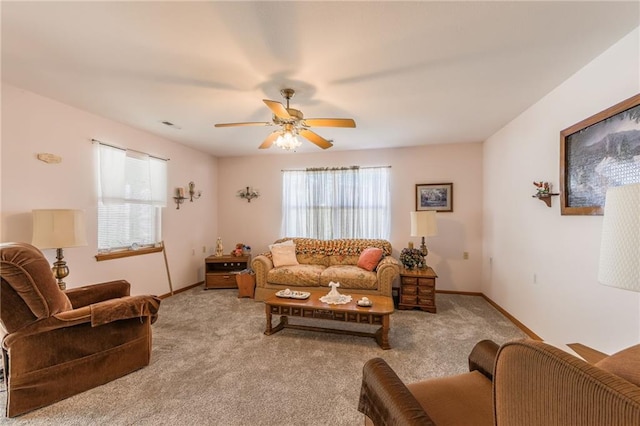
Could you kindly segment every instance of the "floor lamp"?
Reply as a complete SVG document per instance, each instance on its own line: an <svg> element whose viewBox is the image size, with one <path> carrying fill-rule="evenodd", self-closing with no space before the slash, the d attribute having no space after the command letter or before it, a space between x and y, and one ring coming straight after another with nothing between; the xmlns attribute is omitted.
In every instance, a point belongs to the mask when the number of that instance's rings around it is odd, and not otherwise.
<svg viewBox="0 0 640 426"><path fill-rule="evenodd" d="M640 292L640 183L611 188L607 191L604 212L598 279L601 284L633 291Z"/></svg>
<svg viewBox="0 0 640 426"><path fill-rule="evenodd" d="M87 246L84 212L80 210L60 209L39 210L33 210L33 231L32 244L40 249L56 248L56 262L53 263L52 271L56 279L61 290L66 289L66 284L63 280L69 273L69 269L64 261L63 248L83 246Z"/></svg>
<svg viewBox="0 0 640 426"><path fill-rule="evenodd" d="M633 184L611 188L607 191L604 211L598 281L604 285L640 292L640 184Z"/></svg>

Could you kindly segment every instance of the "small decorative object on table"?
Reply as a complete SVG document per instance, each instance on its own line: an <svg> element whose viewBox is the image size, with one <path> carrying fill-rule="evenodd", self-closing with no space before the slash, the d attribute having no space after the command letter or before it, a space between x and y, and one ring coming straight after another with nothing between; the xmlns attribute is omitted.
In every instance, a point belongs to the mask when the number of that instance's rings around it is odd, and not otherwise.
<svg viewBox="0 0 640 426"><path fill-rule="evenodd" d="M372 301L367 297L362 297L361 299L357 301L357 305L363 307L371 307L372 305Z"/></svg>
<svg viewBox="0 0 640 426"><path fill-rule="evenodd" d="M216 249L215 256L220 257L224 255L224 251L222 241L220 237L218 237L217 240L216 245Z"/></svg>
<svg viewBox="0 0 640 426"><path fill-rule="evenodd" d="M327 295L320 297L320 301L329 304L346 304L352 301L352 296L348 295L343 295L338 292L336 288L340 286L340 284L335 282L330 282L329 285L331 288L330 292Z"/></svg>
<svg viewBox="0 0 640 426"><path fill-rule="evenodd" d="M305 299L309 298L311 292L293 291L288 288L287 289L276 292L276 296L279 297L283 298L300 299Z"/></svg>
<svg viewBox="0 0 640 426"><path fill-rule="evenodd" d="M425 263L424 257L419 249L411 248L404 248L401 252L400 256L400 260L403 265L408 269L412 269L417 267L420 268L424 267Z"/></svg>
<svg viewBox="0 0 640 426"><path fill-rule="evenodd" d="M242 243L238 243L234 246L236 247L231 251L231 255L234 256L243 256L244 254L244 244Z"/></svg>

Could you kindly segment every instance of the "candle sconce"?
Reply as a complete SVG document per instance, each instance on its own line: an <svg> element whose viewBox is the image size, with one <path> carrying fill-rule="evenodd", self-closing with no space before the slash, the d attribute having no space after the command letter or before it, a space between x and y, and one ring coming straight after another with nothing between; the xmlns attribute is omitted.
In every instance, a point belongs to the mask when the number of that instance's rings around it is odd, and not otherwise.
<svg viewBox="0 0 640 426"><path fill-rule="evenodd" d="M180 187L176 188L176 195L173 197L177 206L176 209L180 209L180 205L188 198L192 203L194 199L198 199L202 196L202 191L198 190L197 192L195 189L195 184L192 180L188 185L188 197L185 196L185 188Z"/></svg>
<svg viewBox="0 0 640 426"><path fill-rule="evenodd" d="M252 199L257 198L260 196L259 191L254 190L248 186L244 189L240 190L237 192L237 196L243 199L245 199L250 203Z"/></svg>
<svg viewBox="0 0 640 426"><path fill-rule="evenodd" d="M195 184L193 181L189 182L188 187L190 198L190 202L193 202L194 199L198 199L202 196L202 191L198 190L197 192L195 189Z"/></svg>

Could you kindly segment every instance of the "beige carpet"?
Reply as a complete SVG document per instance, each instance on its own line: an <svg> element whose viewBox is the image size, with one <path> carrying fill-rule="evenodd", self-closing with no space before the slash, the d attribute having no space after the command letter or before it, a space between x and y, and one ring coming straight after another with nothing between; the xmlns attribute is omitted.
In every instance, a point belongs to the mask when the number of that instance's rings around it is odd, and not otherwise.
<svg viewBox="0 0 640 426"><path fill-rule="evenodd" d="M384 351L370 338L287 329L271 336L264 336L264 305L249 299L237 299L237 290L208 290L198 287L163 300L159 319L153 327L154 339L151 365L118 380L15 419L1 419L0 423L27 425L319 425L362 425L362 416L357 410L362 365L370 358L381 357L387 360L403 380L409 382L431 377L454 374L467 371L467 354L478 340L489 338L501 343L526 336L481 297L437 294L438 314L431 314L419 311L396 311L391 317L390 343L394 349ZM0 409L4 412L4 393Z"/></svg>

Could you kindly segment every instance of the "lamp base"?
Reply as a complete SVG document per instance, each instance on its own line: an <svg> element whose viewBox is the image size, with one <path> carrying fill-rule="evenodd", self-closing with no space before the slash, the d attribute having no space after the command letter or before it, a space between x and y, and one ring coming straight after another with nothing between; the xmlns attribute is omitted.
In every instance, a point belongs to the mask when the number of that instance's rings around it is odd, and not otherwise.
<svg viewBox="0 0 640 426"><path fill-rule="evenodd" d="M66 265L66 261L64 261L63 252L63 248L57 248L56 251L56 262L53 263L52 271L54 276L57 280L59 288L62 290L66 290L66 283L62 280L69 275L69 269Z"/></svg>
<svg viewBox="0 0 640 426"><path fill-rule="evenodd" d="M428 268L427 264L426 263L426 257L428 254L428 250L425 243L425 238L423 235L420 248L420 253L423 257L422 268L420 269L424 269Z"/></svg>

